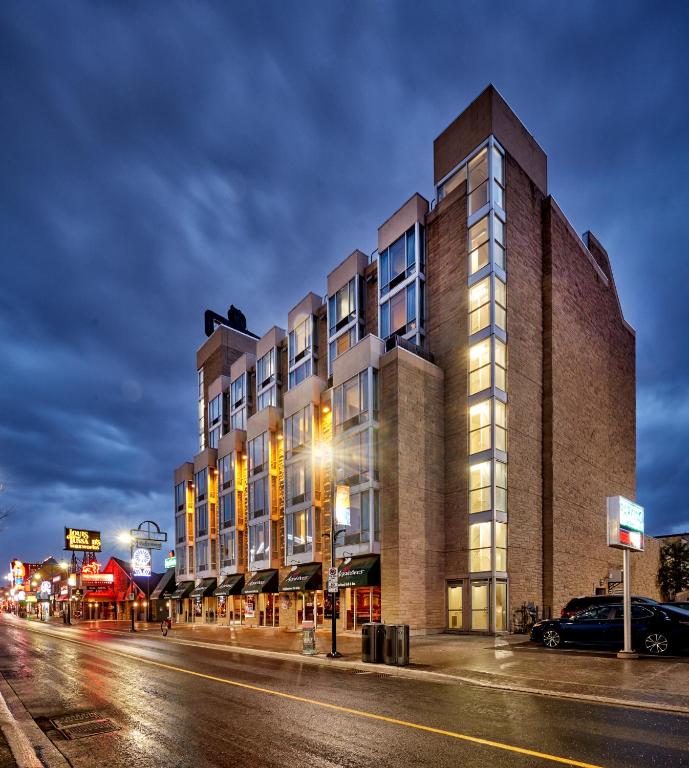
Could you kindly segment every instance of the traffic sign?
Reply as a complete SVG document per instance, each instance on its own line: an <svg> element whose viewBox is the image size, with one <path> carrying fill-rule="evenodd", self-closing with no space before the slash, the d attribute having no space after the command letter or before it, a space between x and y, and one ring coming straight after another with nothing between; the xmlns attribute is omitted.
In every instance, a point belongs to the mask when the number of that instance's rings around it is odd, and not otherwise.
<svg viewBox="0 0 689 768"><path fill-rule="evenodd" d="M144 539L157 541L160 542L167 542L167 533L158 531L137 529L130 529L130 533L132 537L138 540Z"/></svg>
<svg viewBox="0 0 689 768"><path fill-rule="evenodd" d="M338 571L337 567L332 567L328 569L327 591L332 594L336 594L339 592L338 579Z"/></svg>
<svg viewBox="0 0 689 768"><path fill-rule="evenodd" d="M145 538L138 538L135 543L135 547L137 548L153 550L162 550L162 542L154 540Z"/></svg>

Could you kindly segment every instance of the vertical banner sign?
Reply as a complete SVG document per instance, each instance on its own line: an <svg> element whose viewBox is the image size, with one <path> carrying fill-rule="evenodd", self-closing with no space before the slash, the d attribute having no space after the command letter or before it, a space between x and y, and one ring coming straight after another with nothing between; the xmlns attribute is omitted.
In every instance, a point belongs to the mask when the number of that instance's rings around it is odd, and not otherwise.
<svg viewBox="0 0 689 768"><path fill-rule="evenodd" d="M136 548L133 553L132 561L133 577L151 577L151 554L147 549L141 548Z"/></svg>
<svg viewBox="0 0 689 768"><path fill-rule="evenodd" d="M351 515L350 502L350 487L347 485L337 485L336 491L335 518L337 525L350 526Z"/></svg>

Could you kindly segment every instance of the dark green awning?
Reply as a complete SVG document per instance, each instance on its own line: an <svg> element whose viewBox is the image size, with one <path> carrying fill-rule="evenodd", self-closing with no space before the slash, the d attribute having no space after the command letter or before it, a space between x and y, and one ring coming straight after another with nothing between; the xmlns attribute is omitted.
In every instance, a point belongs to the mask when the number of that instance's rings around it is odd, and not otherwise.
<svg viewBox="0 0 689 768"><path fill-rule="evenodd" d="M156 585L150 596L151 600L160 599L170 596L175 590L175 568L170 568L164 573Z"/></svg>
<svg viewBox="0 0 689 768"><path fill-rule="evenodd" d="M346 560L338 567L338 583L340 588L353 587L363 587L380 586L380 557L377 555L364 555Z"/></svg>
<svg viewBox="0 0 689 768"><path fill-rule="evenodd" d="M217 584L216 578L206 578L201 581L190 594L190 597L195 598L212 596Z"/></svg>
<svg viewBox="0 0 689 768"><path fill-rule="evenodd" d="M178 583L175 590L171 595L171 599L180 599L188 597L194 588L194 581L185 581Z"/></svg>
<svg viewBox="0 0 689 768"><path fill-rule="evenodd" d="M252 578L246 583L242 590L242 594L274 593L278 591L278 570L274 569L268 569L256 572Z"/></svg>
<svg viewBox="0 0 689 768"><path fill-rule="evenodd" d="M244 584L244 574L235 574L226 577L214 592L214 596L221 596L226 597L232 595L240 594L242 588Z"/></svg>
<svg viewBox="0 0 689 768"><path fill-rule="evenodd" d="M322 589L322 575L320 563L311 563L297 566L292 570L288 574L282 581L279 586L279 592L299 592L319 590Z"/></svg>

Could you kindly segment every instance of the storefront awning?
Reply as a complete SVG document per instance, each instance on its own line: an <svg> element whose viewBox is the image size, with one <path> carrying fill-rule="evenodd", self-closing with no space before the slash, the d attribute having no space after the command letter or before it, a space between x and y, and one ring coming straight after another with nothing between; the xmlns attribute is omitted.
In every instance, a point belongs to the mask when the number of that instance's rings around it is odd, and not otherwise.
<svg viewBox="0 0 689 768"><path fill-rule="evenodd" d="M244 574L235 574L226 577L214 592L215 597L216 596L228 597L227 596L240 594L243 586L245 577Z"/></svg>
<svg viewBox="0 0 689 768"><path fill-rule="evenodd" d="M101 592L87 592L82 598L82 602L122 602L126 600L126 591L117 592L103 591Z"/></svg>
<svg viewBox="0 0 689 768"><path fill-rule="evenodd" d="M279 592L298 592L313 591L322 589L322 572L320 563L312 563L297 566L283 579L279 586Z"/></svg>
<svg viewBox="0 0 689 768"><path fill-rule="evenodd" d="M176 588L171 595L171 599L182 599L188 597L190 593L194 590L194 586L195 586L193 581L185 581L177 583Z"/></svg>
<svg viewBox="0 0 689 768"><path fill-rule="evenodd" d="M353 587L363 587L380 586L380 557L377 555L365 555L352 558L343 562L338 569L338 583L340 588Z"/></svg>
<svg viewBox="0 0 689 768"><path fill-rule="evenodd" d="M278 570L274 569L269 569L256 572L252 578L246 583L242 590L242 594L276 593L278 590Z"/></svg>
<svg viewBox="0 0 689 768"><path fill-rule="evenodd" d="M151 600L161 599L170 595L175 589L175 568L170 568L164 573L156 585L150 596Z"/></svg>
<svg viewBox="0 0 689 768"><path fill-rule="evenodd" d="M202 580L200 584L197 585L191 593L189 597L196 598L212 596L217 584L216 578L208 578Z"/></svg>

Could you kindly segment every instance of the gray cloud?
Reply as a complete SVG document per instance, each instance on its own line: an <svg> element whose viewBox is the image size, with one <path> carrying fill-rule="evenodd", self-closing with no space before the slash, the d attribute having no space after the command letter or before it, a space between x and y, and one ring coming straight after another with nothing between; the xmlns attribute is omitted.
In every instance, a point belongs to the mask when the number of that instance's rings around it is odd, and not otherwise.
<svg viewBox="0 0 689 768"><path fill-rule="evenodd" d="M683 3L667 3L660 15L641 2L581 3L566 6L433 3L300 3L285 14L281 3L229 7L221 3L72 3L66 6L9 2L0 7L0 114L0 149L4 183L0 187L0 355L0 471L7 480L13 521L0 540L0 558L44 556L58 547L65 522L114 530L150 516L171 526L170 472L195 451L194 350L202 340L202 310L240 303L256 332L285 321L287 310L308 290L323 291L326 272L355 247L373 250L377 226L415 190L432 197L431 141L490 80L496 84L549 154L551 189L579 231L591 228L609 249L627 319L638 329L639 421L639 493L653 530L689 529L689 508L684 498L686 405L689 395L689 360L679 350L688 312L681 289L689 276L683 249L689 151L681 141L688 116L689 67L685 54L688 13Z"/></svg>

